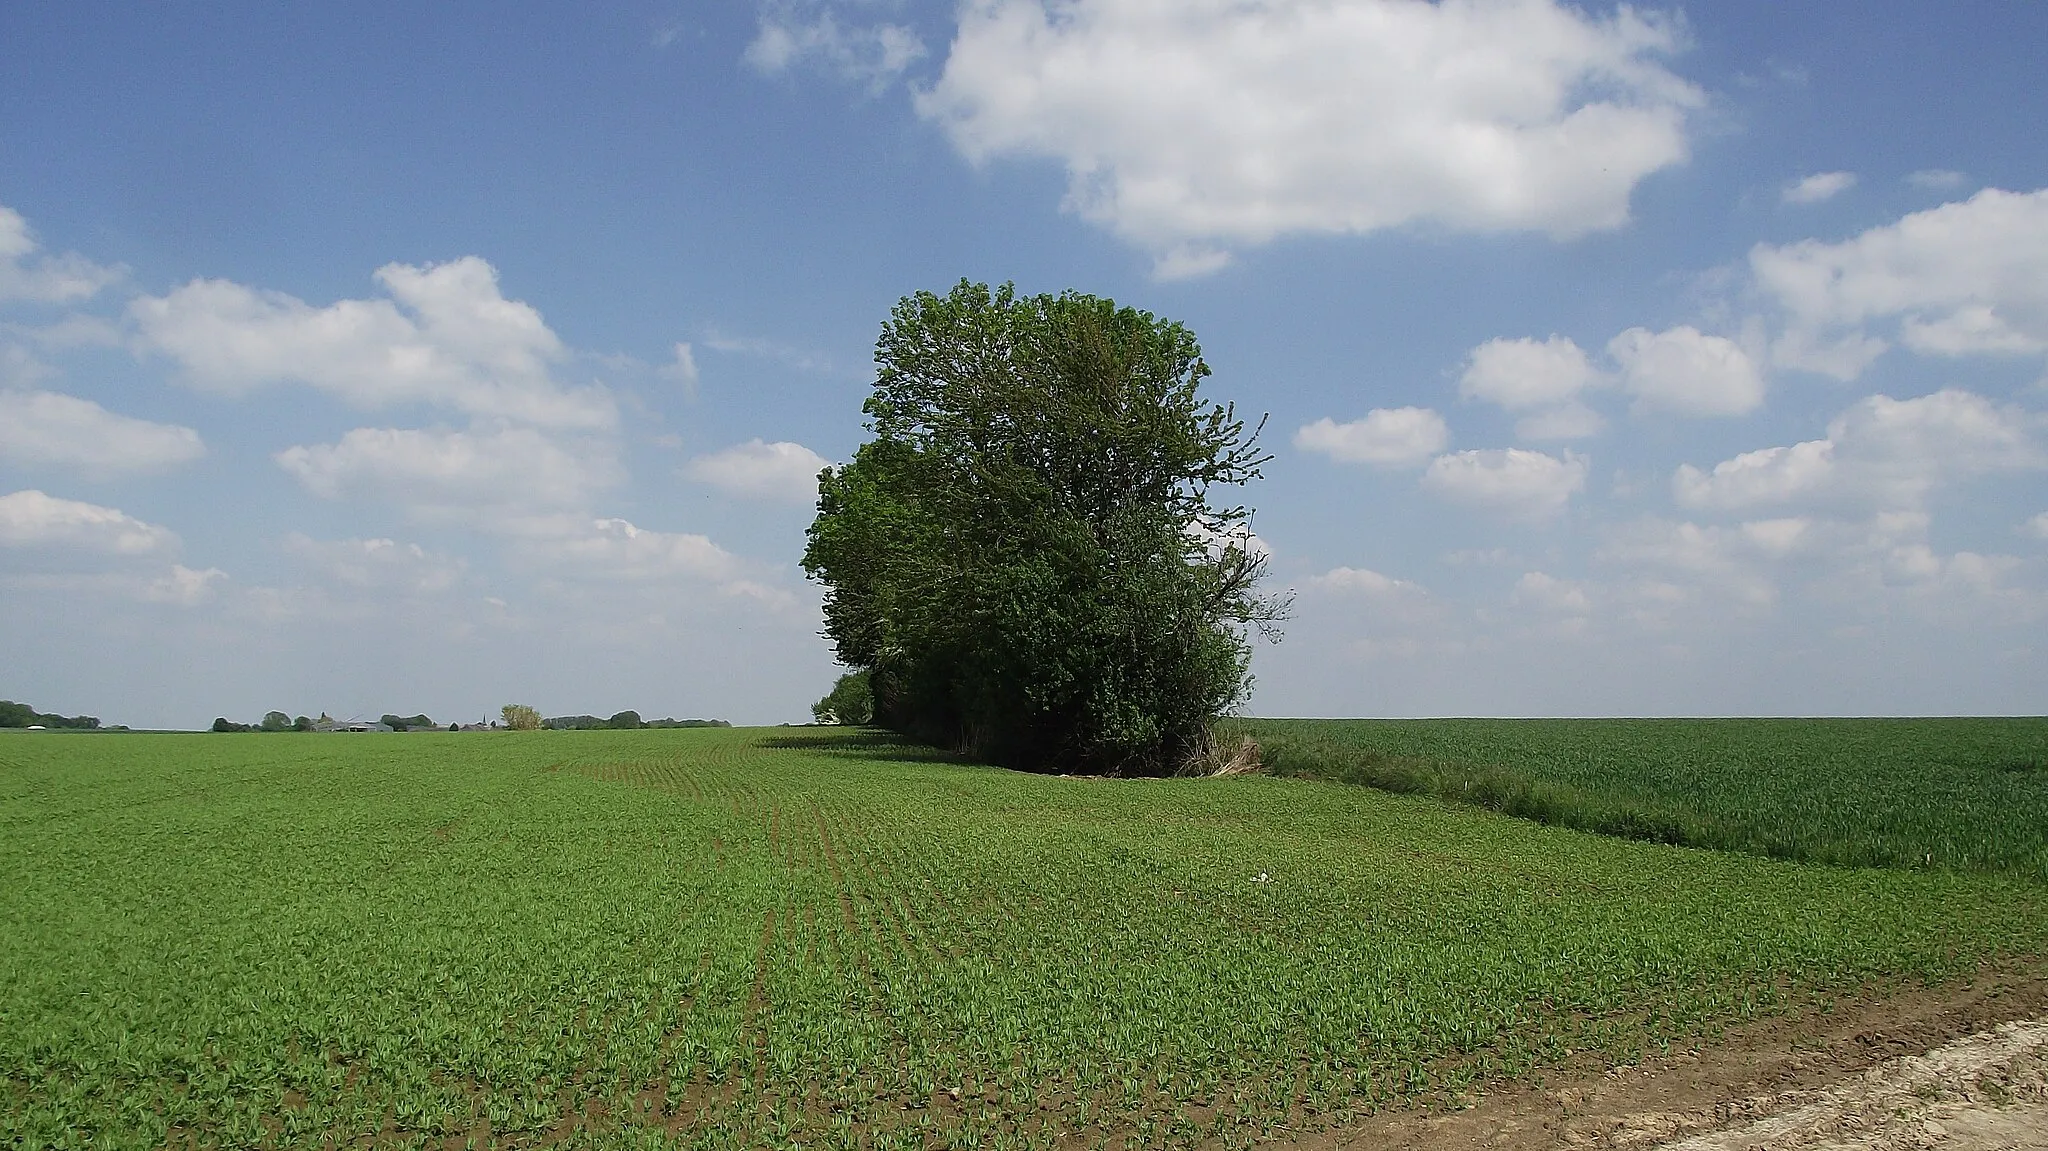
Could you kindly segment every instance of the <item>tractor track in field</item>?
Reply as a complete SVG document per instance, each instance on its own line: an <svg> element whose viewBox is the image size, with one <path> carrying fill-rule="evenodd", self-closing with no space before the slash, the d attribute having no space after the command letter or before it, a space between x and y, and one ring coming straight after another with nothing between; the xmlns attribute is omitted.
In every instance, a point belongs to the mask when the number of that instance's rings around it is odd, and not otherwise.
<svg viewBox="0 0 2048 1151"><path fill-rule="evenodd" d="M1832 1010L1746 1023L1715 1040L1680 1046L1625 1067L1570 1066L1469 1099L1460 1111L1388 1113L1344 1129L1315 1133L1278 1146L1304 1151L1450 1151L1469 1148L1522 1151L1592 1148L1641 1151L2048 1151L2048 976L2039 971L1984 975L1968 983L1839 1001Z"/></svg>

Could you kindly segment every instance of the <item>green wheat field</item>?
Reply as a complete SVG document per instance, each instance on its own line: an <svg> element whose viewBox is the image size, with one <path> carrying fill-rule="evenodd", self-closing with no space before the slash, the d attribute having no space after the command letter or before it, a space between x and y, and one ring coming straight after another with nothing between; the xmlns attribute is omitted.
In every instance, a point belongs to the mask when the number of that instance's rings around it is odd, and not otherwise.
<svg viewBox="0 0 2048 1151"><path fill-rule="evenodd" d="M959 764L855 730L749 729L384 735L4 735L0 751L0 1146L69 1147L1013 1147L1238 1146L1392 1107L1445 1106L1485 1081L1534 1073L1585 1050L1614 1061L1760 1013L1819 1010L1849 991L1962 977L1986 963L2037 970L2048 949L2046 720L1737 722L1719 729L1583 723L1251 724L1281 770L1389 782L1418 795L1289 776L1123 781L1033 776ZM1611 815L1622 836L1574 830L1572 811Z"/></svg>

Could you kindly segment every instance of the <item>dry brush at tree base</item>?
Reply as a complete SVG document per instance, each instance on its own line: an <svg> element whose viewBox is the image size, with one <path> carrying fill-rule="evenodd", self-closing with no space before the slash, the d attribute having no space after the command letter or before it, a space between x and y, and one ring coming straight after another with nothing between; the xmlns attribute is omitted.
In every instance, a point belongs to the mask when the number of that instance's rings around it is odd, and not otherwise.
<svg viewBox="0 0 2048 1151"><path fill-rule="evenodd" d="M2048 953L2048 888L2007 875L1812 866L1595 836L1367 789L1267 777L1115 781L1045 777L956 764L852 730L695 730L451 734L434 740L0 739L0 1144L61 1147L447 1145L980 1147L1231 1144L1421 1102L1593 1050L1604 1059L1875 979L1941 980L1993 956Z"/></svg>

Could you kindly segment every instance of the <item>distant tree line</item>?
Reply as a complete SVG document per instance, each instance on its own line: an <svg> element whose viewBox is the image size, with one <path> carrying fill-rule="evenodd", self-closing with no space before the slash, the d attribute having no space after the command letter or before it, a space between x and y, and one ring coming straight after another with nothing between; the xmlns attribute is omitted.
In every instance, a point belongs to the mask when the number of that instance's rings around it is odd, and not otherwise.
<svg viewBox="0 0 2048 1151"><path fill-rule="evenodd" d="M501 709L501 727L512 730L656 729L665 728L729 727L727 720L663 718L645 722L635 710L622 711L608 718L585 715L544 718L531 706L513 704ZM294 718L281 711L270 711L257 723L240 723L221 717L215 719L209 730L220 733L248 732L329 731L356 725L338 723L323 713L317 720L302 715ZM439 725L424 713L406 716L386 712L377 723L393 732L458 730L462 724ZM79 721L60 721L63 726L97 726L98 720L83 716ZM59 726L60 717L42 717L33 720L48 726ZM23 714L34 715L21 705L5 704L10 708L21 708ZM0 726L28 726L24 723L0 723Z"/></svg>
<svg viewBox="0 0 2048 1151"><path fill-rule="evenodd" d="M266 714L261 721L255 724L239 723L218 716L209 729L217 733L261 731L266 732L299 731L316 731L315 721L305 716L300 716L295 719L280 711L271 711ZM323 713L322 720L327 718Z"/></svg>
<svg viewBox="0 0 2048 1151"><path fill-rule="evenodd" d="M732 726L727 721L712 719L682 719L666 718L648 721L642 719L636 711L627 710L605 718L588 715L552 717L543 720L541 726L548 730L642 729L671 728L724 727Z"/></svg>
<svg viewBox="0 0 2048 1151"><path fill-rule="evenodd" d="M83 716L66 717L58 714L37 712L29 705L0 699L0 728L25 728L33 726L82 730L100 729L101 723L99 717Z"/></svg>
<svg viewBox="0 0 2048 1151"><path fill-rule="evenodd" d="M282 711L274 710L266 713L259 722L253 724L236 722L223 717L217 717L209 730L219 733L246 732L313 732L349 726L345 724L338 724L323 712L317 720L304 715L293 717ZM440 730L440 726L424 713L407 717L388 713L381 716L378 722L393 731L424 730Z"/></svg>

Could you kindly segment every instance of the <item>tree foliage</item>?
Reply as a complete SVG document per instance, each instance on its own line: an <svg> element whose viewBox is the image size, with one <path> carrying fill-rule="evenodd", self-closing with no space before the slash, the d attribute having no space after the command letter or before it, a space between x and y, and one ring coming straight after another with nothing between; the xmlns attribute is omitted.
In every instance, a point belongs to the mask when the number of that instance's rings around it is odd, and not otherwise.
<svg viewBox="0 0 2048 1151"><path fill-rule="evenodd" d="M841 675L830 692L811 706L814 719L817 723L857 726L869 724L873 719L873 698L868 670L860 669Z"/></svg>
<svg viewBox="0 0 2048 1151"><path fill-rule="evenodd" d="M1271 630L1286 604L1256 591L1266 558L1250 541L1248 508L1211 502L1215 490L1249 483L1269 458L1231 405L1209 403L1199 393L1209 370L1192 333L1180 324L1079 292L1024 297L964 281L944 297L925 292L898 302L877 344L877 385L864 407L873 436L848 465L824 472L804 568L827 586L826 627L843 664L869 671L876 723L1011 767L1160 775L1181 769L1206 751L1210 722L1246 694L1250 628Z"/></svg>
<svg viewBox="0 0 2048 1151"><path fill-rule="evenodd" d="M509 704L502 707L501 715L504 726L510 730L521 731L539 730L542 722L539 712L529 705Z"/></svg>
<svg viewBox="0 0 2048 1151"><path fill-rule="evenodd" d="M23 728L34 726L88 730L100 728L100 718L89 716L68 717L53 713L39 713L29 705L7 700L0 700L0 728Z"/></svg>

